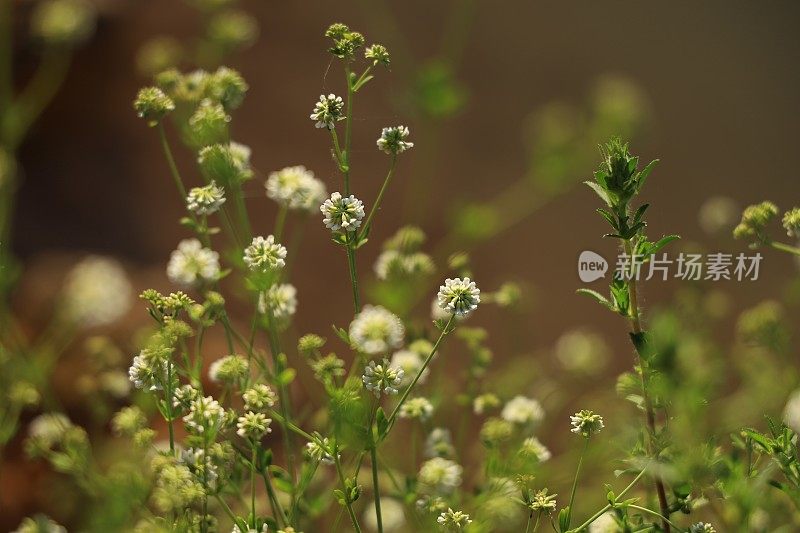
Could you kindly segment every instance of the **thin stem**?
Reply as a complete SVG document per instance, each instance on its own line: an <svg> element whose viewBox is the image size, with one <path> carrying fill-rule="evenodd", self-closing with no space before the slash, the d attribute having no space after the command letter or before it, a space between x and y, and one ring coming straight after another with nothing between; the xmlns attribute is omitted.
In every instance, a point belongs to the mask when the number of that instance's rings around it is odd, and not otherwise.
<svg viewBox="0 0 800 533"><path fill-rule="evenodd" d="M165 129L162 122L159 122L157 126L162 147L168 163L170 171L177 189L181 196L182 201L186 202L187 192L184 183L181 177L167 138Z"/></svg>
<svg viewBox="0 0 800 533"><path fill-rule="evenodd" d="M281 204L277 213L276 218L274 232L274 236L276 241L280 241L283 234L284 229L288 212L287 204Z"/></svg>
<svg viewBox="0 0 800 533"><path fill-rule="evenodd" d="M774 249L792 254L800 257L800 248L779 242L774 241L770 241L769 244Z"/></svg>
<svg viewBox="0 0 800 533"><path fill-rule="evenodd" d="M251 443L252 448L251 463L251 504L252 526L256 530L256 469L257 449L255 443Z"/></svg>
<svg viewBox="0 0 800 533"><path fill-rule="evenodd" d="M368 233L375 215L380 207L384 194L387 189L394 172L396 164L397 155L393 153L391 160L390 168L386 176L376 199L368 215L365 223L359 235L358 241L362 240Z"/></svg>
<svg viewBox="0 0 800 533"><path fill-rule="evenodd" d="M608 504L593 515L582 524L576 528L569 530L570 533L582 531L606 512L613 507L609 504ZM647 466L631 481L632 482L615 497L615 503L619 502L635 485L644 475L647 470Z"/></svg>
<svg viewBox="0 0 800 533"><path fill-rule="evenodd" d="M285 526L290 525L290 520L288 519L284 510L278 499L268 473L269 472L265 471L261 473L265 483L265 488L268 494L268 498L276 520L280 518Z"/></svg>
<svg viewBox="0 0 800 533"><path fill-rule="evenodd" d="M360 312L361 308L356 265L355 256L355 251L349 242L346 246L346 251L350 278L355 312L356 314Z"/></svg>
<svg viewBox="0 0 800 533"><path fill-rule="evenodd" d="M582 465L583 459L585 455L588 448L590 438L586 436L584 445L578 463L571 491L568 508L569 510L567 514L567 527L569 527L573 510L574 498L576 493L577 485L578 480Z"/></svg>
<svg viewBox="0 0 800 533"><path fill-rule="evenodd" d="M336 156L337 160L337 166L339 167L340 171L344 173L345 168L345 164L344 157L341 150L337 134L335 129L331 129L330 131L334 148L334 152Z"/></svg>
<svg viewBox="0 0 800 533"><path fill-rule="evenodd" d="M344 180L345 195L350 195L350 178L351 156L352 122L354 97L353 84L351 78L351 72L349 64L345 64L345 69L347 88L345 136L345 147L344 156L345 168L343 172Z"/></svg>
<svg viewBox="0 0 800 533"><path fill-rule="evenodd" d="M645 416L648 435L648 453L652 458L655 454L654 445L656 434L656 422L654 410L648 389L647 364L636 350L640 370L642 393L645 410ZM628 284L630 307L630 322L634 334L640 335L642 330L639 312L636 275L631 275ZM654 481L662 517L662 525L665 533L670 533L669 508L664 484L660 476L656 476ZM624 240L624 251L630 259L631 268L635 268L630 240Z"/></svg>
<svg viewBox="0 0 800 533"><path fill-rule="evenodd" d="M349 494L346 493L347 485L342 470L338 450L334 450L334 455L333 453L335 467L344 493L344 502L354 528L357 533L361 533L362 531L359 524L353 509L350 500Z"/></svg>
<svg viewBox="0 0 800 533"><path fill-rule="evenodd" d="M400 409L408 397L410 393L416 384L438 350L445 336L450 333L450 329L455 319L455 314L452 314L441 332L430 353L417 373L411 383L406 389L388 419L387 427L391 427Z"/></svg>
<svg viewBox="0 0 800 533"><path fill-rule="evenodd" d="M234 514L228 505L220 495L216 493L215 497L220 504L224 511L227 516L231 519L233 523L238 525Z"/></svg>
<svg viewBox="0 0 800 533"><path fill-rule="evenodd" d="M667 521L670 526L674 527L677 531L681 531L680 527L676 525L668 519L662 516L659 512L651 510L651 509L637 505L633 504L628 504L627 507L655 516Z"/></svg>
<svg viewBox="0 0 800 533"><path fill-rule="evenodd" d="M377 444L373 444L370 449L372 468L372 476L374 491L374 500L377 522L378 533L383 533L383 528L381 508L381 501L379 483L378 477Z"/></svg>

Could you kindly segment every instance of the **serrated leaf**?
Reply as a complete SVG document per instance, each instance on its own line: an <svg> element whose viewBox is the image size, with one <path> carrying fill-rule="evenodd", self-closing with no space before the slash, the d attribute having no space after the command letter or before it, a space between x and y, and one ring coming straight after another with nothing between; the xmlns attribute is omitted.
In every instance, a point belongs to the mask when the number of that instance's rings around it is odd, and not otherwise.
<svg viewBox="0 0 800 533"><path fill-rule="evenodd" d="M585 181L584 183L588 186L610 207L612 206L611 196L608 193L599 183L591 181Z"/></svg>
<svg viewBox="0 0 800 533"><path fill-rule="evenodd" d="M641 190L645 183L649 175L655 166L660 160L657 159L650 162L643 170L638 173L637 178L637 186L638 190Z"/></svg>
<svg viewBox="0 0 800 533"><path fill-rule="evenodd" d="M680 239L680 236L676 235L669 235L663 237L654 243L652 244L649 255L655 254L671 242Z"/></svg>
<svg viewBox="0 0 800 533"><path fill-rule="evenodd" d="M594 290L583 288L575 290L577 294L582 294L588 296L592 298L602 305L609 309L614 310L612 303L604 296L598 292Z"/></svg>

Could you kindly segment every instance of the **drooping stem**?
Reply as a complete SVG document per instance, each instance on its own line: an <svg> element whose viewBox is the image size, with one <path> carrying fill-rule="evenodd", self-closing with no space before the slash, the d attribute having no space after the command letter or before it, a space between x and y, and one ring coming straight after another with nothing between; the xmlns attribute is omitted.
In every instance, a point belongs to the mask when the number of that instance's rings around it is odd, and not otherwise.
<svg viewBox="0 0 800 533"><path fill-rule="evenodd" d="M396 164L397 155L393 153L391 160L390 168L386 176L376 199L368 215L365 223L359 235L359 241L365 237L368 233L373 219L379 208L386 190L390 182L394 172Z"/></svg>
<svg viewBox="0 0 800 533"><path fill-rule="evenodd" d="M656 422L655 413L649 393L648 387L649 379L646 362L636 350L640 371L642 394L645 411L645 417L648 435L648 454L653 458L655 454L654 444L656 436ZM642 330L638 304L637 281L637 275L630 275L628 282L628 287L630 307L630 320L634 335L641 335ZM662 526L665 533L670 533L669 508L663 481L660 476L656 475L654 480L662 518ZM624 251L630 259L631 268L636 269L635 260L632 254L632 248L630 240L624 240Z"/></svg>
<svg viewBox="0 0 800 533"><path fill-rule="evenodd" d="M770 241L769 245L773 248L777 250L785 252L798 256L800 256L800 248L782 243L774 241Z"/></svg>

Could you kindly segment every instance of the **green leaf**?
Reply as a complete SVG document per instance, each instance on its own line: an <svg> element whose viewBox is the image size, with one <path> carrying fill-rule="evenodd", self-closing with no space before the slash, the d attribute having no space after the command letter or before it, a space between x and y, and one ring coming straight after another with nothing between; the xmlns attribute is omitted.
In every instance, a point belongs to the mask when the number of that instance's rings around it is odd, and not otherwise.
<svg viewBox="0 0 800 533"><path fill-rule="evenodd" d="M599 303L609 309L614 310L614 307L610 301L604 296L598 292L594 290L583 288L576 290L576 294L582 294L590 297L594 299Z"/></svg>
<svg viewBox="0 0 800 533"><path fill-rule="evenodd" d="M343 342L349 346L350 345L350 341L348 332L342 328L337 327L336 325L332 325L332 328L335 333Z"/></svg>
<svg viewBox="0 0 800 533"><path fill-rule="evenodd" d="M569 529L570 517L570 507L568 506L564 508L559 512L559 527L561 532L565 532Z"/></svg>
<svg viewBox="0 0 800 533"><path fill-rule="evenodd" d="M653 169L659 161L658 159L652 161L641 171L637 175L636 179L637 185L637 189L641 190L645 183L649 175Z"/></svg>
<svg viewBox="0 0 800 533"><path fill-rule="evenodd" d="M597 193L597 195L610 207L612 206L611 196L608 193L599 183L591 181L585 181L584 183Z"/></svg>
<svg viewBox="0 0 800 533"><path fill-rule="evenodd" d="M655 254L671 242L680 239L680 236L676 235L669 235L663 237L651 245L651 249L649 255Z"/></svg>
<svg viewBox="0 0 800 533"><path fill-rule="evenodd" d="M613 215L608 211L602 208L598 208L596 211L605 219L606 219L613 228L618 231L618 227L617 222Z"/></svg>
<svg viewBox="0 0 800 533"><path fill-rule="evenodd" d="M633 218L634 223L635 223L639 222L642 218L644 214L649 207L650 204L642 204L636 211Z"/></svg>
<svg viewBox="0 0 800 533"><path fill-rule="evenodd" d="M389 426L389 422L384 411L382 407L378 407L376 414L376 421L378 432L378 441L382 440L388 433L390 428Z"/></svg>

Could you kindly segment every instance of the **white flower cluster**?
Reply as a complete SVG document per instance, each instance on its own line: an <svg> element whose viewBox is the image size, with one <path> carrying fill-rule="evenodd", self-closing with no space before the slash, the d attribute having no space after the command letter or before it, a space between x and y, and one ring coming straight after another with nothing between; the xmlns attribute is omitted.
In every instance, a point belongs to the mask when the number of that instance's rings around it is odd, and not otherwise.
<svg viewBox="0 0 800 533"><path fill-rule="evenodd" d="M232 384L243 378L247 375L249 368L248 360L242 356L233 354L226 356L216 360L209 365L208 375L210 380L217 383L225 383Z"/></svg>
<svg viewBox="0 0 800 533"><path fill-rule="evenodd" d="M63 300L66 314L74 321L88 327L110 324L124 315L130 308L132 301L132 287L122 266L113 259L96 256L90 256L78 263L67 276L63 293Z"/></svg>
<svg viewBox="0 0 800 533"><path fill-rule="evenodd" d="M450 279L446 279L444 284L440 286L437 297L439 307L450 314L465 316L475 310L480 302L480 289L478 289L474 281L467 277L463 279L459 278Z"/></svg>
<svg viewBox="0 0 800 533"><path fill-rule="evenodd" d="M385 358L382 363L377 365L375 361L371 361L366 367L362 376L362 381L366 389L372 392L376 398L380 397L381 393L388 394L397 394L398 390L403 378L404 370L390 366L389 361Z"/></svg>
<svg viewBox="0 0 800 533"><path fill-rule="evenodd" d="M333 94L326 95L322 94L315 105L310 118L316 122L315 126L320 129L324 128L330 130L334 129L336 122L345 118L343 115L344 101L339 97Z"/></svg>
<svg viewBox="0 0 800 533"><path fill-rule="evenodd" d="M445 428L437 427L432 430L426 439L425 448L425 455L430 458L443 457L448 457L454 455L455 451L452 441L451 432Z"/></svg>
<svg viewBox="0 0 800 533"><path fill-rule="evenodd" d="M404 374L401 386L408 386L422 367L427 354L423 355L409 349L405 349L395 352L391 359L391 366L402 369ZM426 368L422 373L417 383L424 383L431 369Z"/></svg>
<svg viewBox="0 0 800 533"><path fill-rule="evenodd" d="M296 312L297 306L297 290L292 284L275 284L270 287L268 291L260 294L259 298L258 307L259 313L266 314L269 312L270 317L282 325L286 324Z"/></svg>
<svg viewBox="0 0 800 533"><path fill-rule="evenodd" d="M427 489L438 494L450 494L461 485L463 468L458 464L451 460L440 457L435 457L422 464L418 476L419 482Z"/></svg>
<svg viewBox="0 0 800 533"><path fill-rule="evenodd" d="M324 183L314 177L314 174L303 166L294 166L284 168L275 172L271 172L265 184L267 196L280 204L285 206L289 209L294 209L306 211L311 211L315 209L325 200L327 193Z"/></svg>
<svg viewBox="0 0 800 533"><path fill-rule="evenodd" d="M537 400L529 398L519 395L506 403L502 410L501 417L506 421L521 425L526 425L539 423L544 417L544 410L541 405Z"/></svg>
<svg viewBox="0 0 800 533"><path fill-rule="evenodd" d="M215 213L225 202L224 190L220 187L212 180L208 185L201 187L195 187L190 190L186 199L187 209L191 212L200 215L207 215Z"/></svg>
<svg viewBox="0 0 800 533"><path fill-rule="evenodd" d="M255 384L245 391L242 395L244 403L244 408L249 411L262 411L272 407L276 404L277 397L276 393L266 384Z"/></svg>
<svg viewBox="0 0 800 533"><path fill-rule="evenodd" d="M381 135L375 142L380 150L388 154L399 154L413 147L414 144L405 140L409 134L409 129L401 125L394 127L383 127Z"/></svg>
<svg viewBox="0 0 800 533"><path fill-rule="evenodd" d="M140 351L139 355L134 357L128 372L129 378L137 389L154 391L160 390L167 379L167 363L162 353L156 350L151 350L146 348Z"/></svg>
<svg viewBox="0 0 800 533"><path fill-rule="evenodd" d="M220 428L225 421L226 417L226 413L222 406L212 396L200 397L193 401L190 405L189 413L182 418L188 431L196 435L213 434Z"/></svg>
<svg viewBox="0 0 800 533"><path fill-rule="evenodd" d="M250 245L244 251L243 261L250 270L265 272L271 269L279 269L284 267L287 251L285 247L276 241L274 235L268 235L266 238L261 236L254 237Z"/></svg>
<svg viewBox="0 0 800 533"><path fill-rule="evenodd" d="M350 340L354 348L361 352L371 355L383 354L394 348L398 347L403 341L405 329L400 319L395 315L381 306L366 305L350 324L349 331Z"/></svg>
<svg viewBox="0 0 800 533"><path fill-rule="evenodd" d="M548 460L552 457L552 453L535 437L529 437L524 440L520 449L520 453L523 455L535 458L540 463L546 462Z"/></svg>
<svg viewBox="0 0 800 533"><path fill-rule="evenodd" d="M571 432L582 435L583 437L588 438L594 434L599 433L604 427L603 418L592 411L588 410L581 410L581 411L570 417L572 427Z"/></svg>
<svg viewBox="0 0 800 533"><path fill-rule="evenodd" d="M402 406L398 414L399 418L418 419L423 422L429 420L433 412L434 407L428 399L423 397L409 398Z"/></svg>
<svg viewBox="0 0 800 533"><path fill-rule="evenodd" d="M218 253L203 247L198 239L185 239L180 242L177 249L172 252L167 267L167 277L174 283L184 286L192 286L200 282L212 282L218 279L220 271L219 257Z"/></svg>
<svg viewBox="0 0 800 533"><path fill-rule="evenodd" d="M472 523L470 515L460 511L454 511L450 507L446 512L442 512L437 519L437 522L444 527L451 529L455 529L459 530Z"/></svg>
<svg viewBox="0 0 800 533"><path fill-rule="evenodd" d="M253 441L257 441L266 434L272 431L270 426L272 422L264 413L249 411L242 416L238 418L237 425L237 434L242 437Z"/></svg>
<svg viewBox="0 0 800 533"><path fill-rule="evenodd" d="M320 442L313 441L306 443L306 450L310 458L325 465L332 465L335 461L334 457L328 451L330 448L330 444L329 440L326 436L325 438L320 438Z"/></svg>
<svg viewBox="0 0 800 533"><path fill-rule="evenodd" d="M365 216L364 204L354 196L344 197L339 192L335 192L319 207L324 216L323 221L326 227L335 232L345 231L344 232L357 230L361 225L362 221Z"/></svg>

